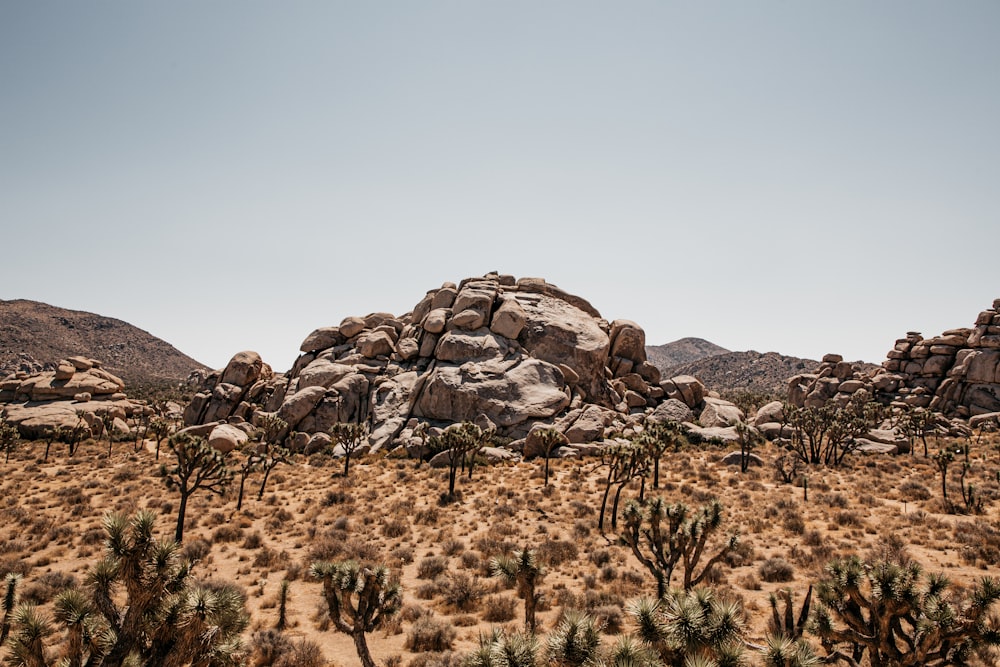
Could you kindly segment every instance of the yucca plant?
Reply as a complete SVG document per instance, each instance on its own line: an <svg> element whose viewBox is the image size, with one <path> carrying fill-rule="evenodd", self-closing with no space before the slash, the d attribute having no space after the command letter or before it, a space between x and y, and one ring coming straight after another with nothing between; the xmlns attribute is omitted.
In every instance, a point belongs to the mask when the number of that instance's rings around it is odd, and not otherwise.
<svg viewBox="0 0 1000 667"><path fill-rule="evenodd" d="M390 575L387 567L362 565L354 560L335 562L315 562L311 568L312 575L323 583L323 596L327 603L330 619L336 629L351 636L363 667L376 667L367 645L366 634L375 630L400 610L402 597L400 585Z"/></svg>
<svg viewBox="0 0 1000 667"><path fill-rule="evenodd" d="M982 577L965 597L951 591L951 582L942 574L924 575L919 565L902 557L871 562L853 558L832 561L826 568L827 576L818 586L819 606L813 628L831 659L839 659L850 664L860 664L864 657L874 667L963 664L975 651L986 651L1000 645L1000 625L992 612L1000 596L1000 583L992 577Z"/></svg>
<svg viewBox="0 0 1000 667"><path fill-rule="evenodd" d="M517 595L524 600L525 626L529 633L534 633L536 626L536 609L541 596L537 589L545 575L545 569L538 561L536 551L525 548L514 552L509 556L494 557L489 564L492 575L504 579L508 584L516 585Z"/></svg>
<svg viewBox="0 0 1000 667"><path fill-rule="evenodd" d="M557 665L561 667L580 667L591 664L596 660L601 641L600 632L603 626L587 614L574 610L569 610L564 615L563 619L546 641L546 653L549 665Z"/></svg>
<svg viewBox="0 0 1000 667"><path fill-rule="evenodd" d="M720 598L709 589L702 588L686 591L672 588L661 600L642 598L631 604L627 609L637 626L636 636L644 643L657 651L666 664L681 666L688 660L709 659L719 667L735 667L742 664L744 649L742 638L745 623L741 609L737 603Z"/></svg>

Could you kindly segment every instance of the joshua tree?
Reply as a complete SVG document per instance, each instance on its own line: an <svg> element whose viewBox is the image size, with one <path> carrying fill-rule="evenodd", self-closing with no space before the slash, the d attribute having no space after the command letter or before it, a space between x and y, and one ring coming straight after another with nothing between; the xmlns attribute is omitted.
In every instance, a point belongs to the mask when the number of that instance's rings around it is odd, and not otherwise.
<svg viewBox="0 0 1000 667"><path fill-rule="evenodd" d="M174 540L178 543L182 543L185 515L188 500L199 488L221 496L232 477L231 471L227 468L223 455L208 445L203 438L183 433L177 433L168 440L168 445L176 458L176 465L167 471L165 465L161 470L165 477L168 488L177 488L180 494L177 523Z"/></svg>
<svg viewBox="0 0 1000 667"><path fill-rule="evenodd" d="M66 437L65 430L60 426L56 426L46 431L44 438L46 444L44 456L44 461L47 461L49 456L50 448L53 442L61 440Z"/></svg>
<svg viewBox="0 0 1000 667"><path fill-rule="evenodd" d="M428 437L428 444L433 452L449 452L448 458L449 470L449 485L447 494L441 498L445 501L450 502L456 499L455 485L459 468L465 466L468 460L470 479L475 459L479 454L488 439L492 435L492 431L484 431L474 423L466 421L448 427L441 435Z"/></svg>
<svg viewBox="0 0 1000 667"><path fill-rule="evenodd" d="M535 611L542 595L537 589L545 575L545 569L538 561L536 551L525 548L520 550L516 550L509 556L493 557L490 562L490 570L492 575L501 578L511 585L516 585L517 594L524 600L525 624L527 631L534 634L536 625Z"/></svg>
<svg viewBox="0 0 1000 667"><path fill-rule="evenodd" d="M354 561L333 562L317 562L312 565L311 572L314 577L322 581L324 597L327 603L330 618L336 629L351 636L363 667L376 667L367 645L366 633L374 631L401 608L401 590L399 584L392 580L385 566L363 566Z"/></svg>
<svg viewBox="0 0 1000 667"><path fill-rule="evenodd" d="M75 412L75 416L77 417L77 421L72 431L71 437L68 444L68 453L71 458L73 456L82 438L83 430L87 426L86 415L87 415L86 411L77 409Z"/></svg>
<svg viewBox="0 0 1000 667"><path fill-rule="evenodd" d="M9 463L9 458L11 454L18 447L20 440L20 434L18 428L6 421L7 420L0 414L0 447L5 453L5 463Z"/></svg>
<svg viewBox="0 0 1000 667"><path fill-rule="evenodd" d="M601 644L601 631L603 624L596 623L593 617L581 612L570 610L564 614L562 622L549 636L546 643L546 649L548 664L560 667L580 667L595 664Z"/></svg>
<svg viewBox="0 0 1000 667"><path fill-rule="evenodd" d="M750 458L753 448L761 443L763 438L758 430L742 421L738 421L736 425L736 432L741 454L740 459L740 469L742 473L746 473L749 468L751 458Z"/></svg>
<svg viewBox="0 0 1000 667"><path fill-rule="evenodd" d="M329 430L333 444L341 447L344 453L344 459L345 463L343 475L346 479L349 473L350 460L353 453L359 449L368 436L368 429L367 424L361 424L345 422L337 422Z"/></svg>
<svg viewBox="0 0 1000 667"><path fill-rule="evenodd" d="M537 438L544 455L544 486L548 486L550 474L550 459L554 451L563 445L568 443L566 436L554 428L544 428L536 430L533 437Z"/></svg>
<svg viewBox="0 0 1000 667"><path fill-rule="evenodd" d="M15 610L17 603L17 587L21 579L21 575L14 572L10 572L5 576L6 589L2 604L3 618L0 622L0 646L3 646L8 636L11 625L11 615Z"/></svg>
<svg viewBox="0 0 1000 667"><path fill-rule="evenodd" d="M599 516L598 529L603 533L607 503L612 487L617 486L612 519L612 527L617 525L617 508L621 492L628 483L641 474L645 474L647 457L641 446L630 443L605 447L602 451L602 460L600 465L608 468Z"/></svg>
<svg viewBox="0 0 1000 667"><path fill-rule="evenodd" d="M115 423L115 418L110 409L103 409L98 414L100 418L104 433L107 439L108 445L108 457L110 457L112 453L112 446Z"/></svg>
<svg viewBox="0 0 1000 667"><path fill-rule="evenodd" d="M905 558L883 559L871 562L853 558L831 562L826 568L827 576L818 586L820 605L816 615L814 631L820 638L828 654L827 662L838 660L854 667L858 667L865 656L872 667L907 667L963 664L976 651L1000 645L1000 627L991 611L1000 597L1000 584L989 576L978 580L967 597L949 594L950 581L941 573L924 577L919 565Z"/></svg>
<svg viewBox="0 0 1000 667"><path fill-rule="evenodd" d="M279 594L279 615L276 627L277 630L281 631L285 629L287 625L287 606L290 587L290 583L288 579L283 579L280 585Z"/></svg>
<svg viewBox="0 0 1000 667"><path fill-rule="evenodd" d="M242 449L244 456L239 467L239 480L236 509L237 512L241 510L245 492L245 484L248 477L252 474L260 470L264 456L257 450L261 443L255 442L250 442Z"/></svg>
<svg viewBox="0 0 1000 667"><path fill-rule="evenodd" d="M195 586L188 582L189 564L180 562L176 543L156 540L152 533L155 517L152 513L140 512L131 518L121 515L107 515L103 523L108 534L105 557L89 570L85 590L69 589L55 599L55 616L67 632L60 662L48 663L43 640L54 631L51 621L40 616L31 606L21 605L15 613L10 664L32 667L100 665L110 667L137 664L219 666L238 663L243 658L240 637L248 622L243 595L234 587L227 584Z"/></svg>
<svg viewBox="0 0 1000 667"><path fill-rule="evenodd" d="M966 512L980 514L983 509L983 500L975 485L971 483L966 484L965 480L968 473L971 469L971 464L966 461L962 463L960 478L960 488Z"/></svg>
<svg viewBox="0 0 1000 667"><path fill-rule="evenodd" d="M493 628L490 633L480 634L478 647L469 655L465 664L469 667L536 667L538 658L539 644L537 637L531 632L507 634L502 628Z"/></svg>
<svg viewBox="0 0 1000 667"><path fill-rule="evenodd" d="M628 611L638 626L637 634L641 641L656 650L666 664L678 666L696 664L708 664L734 666L742 664L744 619L738 603L722 600L709 589L698 589L686 591L673 589L659 599L642 598L630 605Z"/></svg>
<svg viewBox="0 0 1000 667"><path fill-rule="evenodd" d="M149 431L155 440L156 445L155 454L155 459L159 459L161 444L170 434L171 429L170 422L162 417L158 416L152 418L149 423Z"/></svg>
<svg viewBox="0 0 1000 667"><path fill-rule="evenodd" d="M261 444L263 451L259 453L260 458L259 467L264 473L257 495L257 501L262 500L270 474L277 465L290 462L290 451L281 445L264 440Z"/></svg>
<svg viewBox="0 0 1000 667"><path fill-rule="evenodd" d="M670 419L662 421L647 421L644 431L639 441L646 450L653 465L653 489L659 489L659 467L662 456L668 448L677 446L681 437L680 423Z"/></svg>
<svg viewBox="0 0 1000 667"><path fill-rule="evenodd" d="M941 473L941 487L943 500L946 510L950 512L952 507L947 495L947 472L950 465L954 460L954 454L950 449L942 448L935 457L935 462L939 472Z"/></svg>
<svg viewBox="0 0 1000 667"><path fill-rule="evenodd" d="M698 573L697 569L705 550L708 538L720 528L722 520L722 505L716 500L702 507L692 515L686 505L679 503L670 505L661 497L651 499L643 506L634 501L629 503L624 514L625 524L621 539L630 548L637 559L653 576L657 585L657 595L660 599L666 594L673 571L680 562L683 569L683 589L688 590L700 583L710 571L712 567L738 546L738 536L731 535Z"/></svg>

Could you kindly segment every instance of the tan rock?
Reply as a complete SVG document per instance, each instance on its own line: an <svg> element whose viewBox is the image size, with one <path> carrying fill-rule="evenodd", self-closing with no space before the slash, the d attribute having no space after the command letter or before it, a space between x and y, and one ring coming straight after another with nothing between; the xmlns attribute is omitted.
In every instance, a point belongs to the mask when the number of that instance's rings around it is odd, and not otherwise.
<svg viewBox="0 0 1000 667"><path fill-rule="evenodd" d="M393 352L395 346L395 342L391 336L385 331L376 330L364 334L357 339L357 349L363 356L369 359L374 359L381 356L387 356Z"/></svg>
<svg viewBox="0 0 1000 667"><path fill-rule="evenodd" d="M443 308L431 310L424 319L422 325L424 330L433 334L441 334L445 329L448 319L451 315L451 310Z"/></svg>
<svg viewBox="0 0 1000 667"><path fill-rule="evenodd" d="M506 298L494 313L490 328L494 333L516 341L527 321L527 316L522 306L514 298Z"/></svg>
<svg viewBox="0 0 1000 667"><path fill-rule="evenodd" d="M221 382L241 386L251 385L259 379L264 371L265 365L259 354L253 351L242 351L233 356L222 373Z"/></svg>
<svg viewBox="0 0 1000 667"><path fill-rule="evenodd" d="M300 351L304 353L310 353L330 348L343 343L345 339L342 335L338 327L324 327L315 330L304 340L300 346Z"/></svg>
<svg viewBox="0 0 1000 667"><path fill-rule="evenodd" d="M636 363L646 362L645 343L645 332L638 324L629 320L616 320L611 325L611 355L628 359Z"/></svg>
<svg viewBox="0 0 1000 667"><path fill-rule="evenodd" d="M58 363L54 375L56 380L60 381L64 380L68 380L72 378L76 371L75 366L67 361L63 360Z"/></svg>
<svg viewBox="0 0 1000 667"><path fill-rule="evenodd" d="M339 333L346 339L351 339L361 333L365 328L365 319L355 316L351 316L344 319L339 326Z"/></svg>
<svg viewBox="0 0 1000 667"><path fill-rule="evenodd" d="M213 428L208 437L208 442L209 446L223 454L226 454L245 445L249 439L246 433L236 426L228 424L220 424Z"/></svg>
<svg viewBox="0 0 1000 667"><path fill-rule="evenodd" d="M456 313L451 319L450 324L453 327L470 331L482 328L487 324L487 315L481 311L471 308L467 308Z"/></svg>

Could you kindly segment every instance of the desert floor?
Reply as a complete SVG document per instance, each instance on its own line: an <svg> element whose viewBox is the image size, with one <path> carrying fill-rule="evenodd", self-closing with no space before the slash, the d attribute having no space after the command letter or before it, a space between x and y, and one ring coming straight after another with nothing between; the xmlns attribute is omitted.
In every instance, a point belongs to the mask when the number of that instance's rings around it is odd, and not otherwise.
<svg viewBox="0 0 1000 667"><path fill-rule="evenodd" d="M252 620L245 640L252 648L255 632L276 626L280 581L290 579L287 636L314 641L330 665L358 666L351 639L329 626L319 586L308 574L312 561L348 557L385 562L401 576L405 606L397 621L368 637L375 660L392 665L433 664L435 659L408 649L407 640L415 623L429 616L454 632L453 651L464 652L476 645L479 634L498 624L517 629L523 620L522 602L488 571L488 558L524 546L537 549L547 568L540 633L551 631L565 608L585 609L605 622L607 642L631 627L623 608L635 596L655 594L653 579L607 526L604 536L596 529L605 473L594 459L553 461L550 487L543 487L541 460L476 468L473 480L460 479L461 501L441 507L438 502L448 472L374 455L352 464L350 477L344 480L340 461L302 458L274 470L261 501L255 498L260 475L250 478L242 512L235 512L235 493L221 498L201 491L191 499L184 542L185 553L196 558L195 577L233 581L245 588ZM799 600L831 558L867 554L899 539L927 570L944 570L958 585L969 585L978 575L999 573L1000 538L999 438L972 444L970 479L980 486L986 507L982 514L944 514L938 470L919 445L916 456L854 455L841 469L809 468L807 500L802 486L777 482L768 465L744 473L720 462L727 450L706 445L666 454L661 464L661 489L645 491L696 507L716 496L725 505L723 531L741 534L739 552L714 571L711 585L744 602L751 642L763 642L772 591L791 587ZM0 577L9 571L23 572L22 597L46 606L64 585L82 585L87 569L102 556L102 515L150 508L160 513L158 535L172 537L178 498L159 475L160 464L171 462L167 452L156 461L150 445L135 453L131 443L116 443L109 459L105 443L85 443L71 460L60 445L43 461L44 443L26 443L4 467L0 485ZM949 474L949 496L960 503L958 460ZM781 453L770 443L756 450L769 465ZM635 498L639 487L634 483L623 495Z"/></svg>

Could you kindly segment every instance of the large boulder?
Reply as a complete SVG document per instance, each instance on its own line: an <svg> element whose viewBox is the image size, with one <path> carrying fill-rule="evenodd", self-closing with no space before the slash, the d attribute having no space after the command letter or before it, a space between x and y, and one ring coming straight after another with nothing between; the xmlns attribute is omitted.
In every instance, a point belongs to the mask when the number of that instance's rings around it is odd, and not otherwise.
<svg viewBox="0 0 1000 667"><path fill-rule="evenodd" d="M209 446L223 454L226 454L245 445L249 439L247 433L234 425L228 424L219 424L211 430L208 436L208 442Z"/></svg>
<svg viewBox="0 0 1000 667"><path fill-rule="evenodd" d="M745 415L737 406L728 401L711 397L704 398L705 406L699 416L698 419L700 425L704 428L733 426L739 422L744 421Z"/></svg>
<svg viewBox="0 0 1000 667"><path fill-rule="evenodd" d="M222 374L220 382L239 386L246 386L255 383L264 371L265 365L259 354L252 351L243 351L234 355L227 365Z"/></svg>
<svg viewBox="0 0 1000 667"><path fill-rule="evenodd" d="M660 386L668 397L680 400L693 410L700 407L706 394L706 389L703 383L695 377L687 375L680 375L661 382Z"/></svg>
<svg viewBox="0 0 1000 667"><path fill-rule="evenodd" d="M432 371L415 406L414 414L425 418L452 422L471 421L482 413L499 426L508 427L530 420L548 419L562 411L569 403L562 375L558 368L542 360L527 358L519 361L490 360L482 362L468 362L460 366L450 365L439 366Z"/></svg>
<svg viewBox="0 0 1000 667"><path fill-rule="evenodd" d="M675 422L680 423L694 421L694 414L691 409L683 402L674 398L669 398L658 405L647 418L649 422L658 423Z"/></svg>

